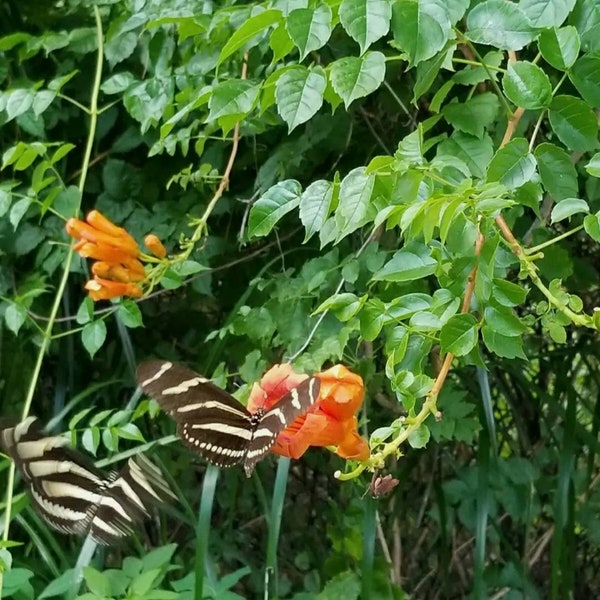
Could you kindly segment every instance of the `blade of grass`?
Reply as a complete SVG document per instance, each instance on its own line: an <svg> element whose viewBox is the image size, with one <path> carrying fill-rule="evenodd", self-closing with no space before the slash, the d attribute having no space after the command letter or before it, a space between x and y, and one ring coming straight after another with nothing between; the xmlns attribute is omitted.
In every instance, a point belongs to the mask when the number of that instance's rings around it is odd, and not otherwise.
<svg viewBox="0 0 600 600"><path fill-rule="evenodd" d="M361 585L362 585L361 598L371 598L372 594L374 556L375 550L377 512L376 507L376 501L368 494L363 501L363 537L362 560Z"/></svg>
<svg viewBox="0 0 600 600"><path fill-rule="evenodd" d="M552 543L551 562L551 599L555 600L564 596L565 589L563 579L568 576L568 552L567 528L571 520L569 515L572 505L570 498L572 494L572 479L575 456L576 398L573 393L568 393L566 410L563 446L560 452L554 510L555 529Z"/></svg>
<svg viewBox="0 0 600 600"><path fill-rule="evenodd" d="M55 546L51 548L46 544L41 534L23 515L20 514L15 517L15 521L24 529L33 543L42 560L47 566L54 578L58 577L60 575L61 571L54 558L53 553L58 551L58 555L64 560L64 556L59 547ZM37 573L39 574L40 566L36 566Z"/></svg>
<svg viewBox="0 0 600 600"><path fill-rule="evenodd" d="M83 571L85 567L89 565L93 557L97 547L97 543L88 535L85 540L80 551L76 565L73 572L73 585L68 596L69 600L76 598L83 579Z"/></svg>
<svg viewBox="0 0 600 600"><path fill-rule="evenodd" d="M474 597L482 600L488 597L486 588L485 575L485 565L488 518L491 504L491 496L490 481L492 475L491 471L495 470L495 459L497 455L495 424L491 395L487 373L483 368L477 366L477 377L481 394L480 417L482 428L479 436L478 461L478 484L476 498L475 554L474 559Z"/></svg>
<svg viewBox="0 0 600 600"><path fill-rule="evenodd" d="M278 596L277 551L287 484L291 459L282 457L278 461L277 470L272 499L270 514L268 518L268 540L265 572L264 599L279 597Z"/></svg>
<svg viewBox="0 0 600 600"><path fill-rule="evenodd" d="M196 535L195 579L195 585L194 600L202 600L203 596L204 573L206 560L208 553L208 544L210 535L212 510L220 469L212 465L208 465L204 476L198 520Z"/></svg>

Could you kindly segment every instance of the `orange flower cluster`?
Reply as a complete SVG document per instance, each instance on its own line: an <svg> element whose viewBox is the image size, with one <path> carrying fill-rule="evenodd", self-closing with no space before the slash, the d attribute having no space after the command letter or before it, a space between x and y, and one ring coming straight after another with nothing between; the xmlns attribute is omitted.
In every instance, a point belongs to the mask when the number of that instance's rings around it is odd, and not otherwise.
<svg viewBox="0 0 600 600"><path fill-rule="evenodd" d="M140 250L136 241L126 230L115 225L98 211L94 210L87 215L85 222L75 218L69 219L66 224L67 233L78 240L74 248L82 257L96 259L91 268L94 278L86 283L85 287L94 301L124 296L137 298L142 296L142 290L139 284L146 278L144 266L139 260ZM165 257L166 251L156 236L147 236L149 249L159 257Z"/></svg>
<svg viewBox="0 0 600 600"><path fill-rule="evenodd" d="M337 365L325 371L314 375L321 381L319 398L307 413L299 417L279 435L272 451L283 456L297 459L311 446L335 446L337 454L343 458L364 461L370 456L369 445L358 433L356 415L363 401L364 389L362 378L342 365ZM255 384L251 392L248 404L248 411L254 412L261 407L268 410L284 395L307 377L294 372L289 364L273 366L262 378L260 384Z"/></svg>

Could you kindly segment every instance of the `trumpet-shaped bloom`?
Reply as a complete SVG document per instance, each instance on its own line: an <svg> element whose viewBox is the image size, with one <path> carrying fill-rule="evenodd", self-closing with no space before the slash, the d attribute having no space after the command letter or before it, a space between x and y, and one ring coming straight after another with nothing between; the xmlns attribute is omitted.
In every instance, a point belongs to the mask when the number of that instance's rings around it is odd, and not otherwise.
<svg viewBox="0 0 600 600"><path fill-rule="evenodd" d="M319 398L307 413L296 418L293 423L280 433L272 451L281 455L298 459L311 446L334 446L338 455L347 459L366 460L370 454L367 442L359 435L356 415L363 401L364 389L362 378L342 365L337 365L325 371L314 375L321 381ZM289 365L276 365L265 374L260 383L254 385L248 403L249 412L253 412L260 408L269 409L284 395L307 377L294 372Z"/></svg>
<svg viewBox="0 0 600 600"><path fill-rule="evenodd" d="M84 258L91 258L97 261L92 266L93 279L87 282L85 287L93 300L109 299L121 296L142 297L142 289L138 284L146 279L145 267L140 260L140 250L136 241L125 229L114 224L95 209L87 215L85 222L75 218L69 219L66 224L67 233L78 240L73 248ZM150 239L149 248L159 257L165 257L164 247L156 236L150 235L145 239Z"/></svg>
<svg viewBox="0 0 600 600"><path fill-rule="evenodd" d="M90 296L94 301L110 299L122 296L127 296L137 298L142 297L142 290L137 284L126 282L121 282L103 279L95 275L93 279L86 282L85 289L88 290Z"/></svg>

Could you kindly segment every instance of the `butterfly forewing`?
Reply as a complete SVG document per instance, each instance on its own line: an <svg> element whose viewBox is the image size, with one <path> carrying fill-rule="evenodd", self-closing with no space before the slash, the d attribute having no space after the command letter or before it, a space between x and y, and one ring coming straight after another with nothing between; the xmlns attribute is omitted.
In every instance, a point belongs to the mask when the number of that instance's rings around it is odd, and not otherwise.
<svg viewBox="0 0 600 600"><path fill-rule="evenodd" d="M244 460L252 435L251 414L235 398L194 372L180 365L162 361L150 361L139 366L136 376L141 389L158 402L161 407L175 420L178 432L186 444L210 462L218 466L228 467Z"/></svg>
<svg viewBox="0 0 600 600"><path fill-rule="evenodd" d="M102 472L82 455L80 461L73 461L78 454L68 447L68 441L59 436L47 436L38 428L35 417L30 417L22 422L9 427L7 423L1 424L0 445L13 460L26 483L28 483L33 507L46 522L59 531L70 534L77 534L85 531L89 523L88 505L99 500L98 490L102 483Z"/></svg>
<svg viewBox="0 0 600 600"><path fill-rule="evenodd" d="M258 422L244 462L245 473L250 476L256 464L270 449L274 445L278 435L298 417L308 411L313 405L319 396L320 386L320 379L313 377L303 381L284 396L269 410L262 414Z"/></svg>
<svg viewBox="0 0 600 600"><path fill-rule="evenodd" d="M81 534L89 530L93 538L100 543L107 544L132 533L135 524L139 523L148 513L147 506L161 502L172 494L158 469L150 461L140 456L130 460L120 473L107 474L96 467L87 456L68 446L67 440L59 436L48 436L37 426L35 417L30 417L20 423L10 426L5 422L0 424L0 445L14 461L17 468L28 485L33 507L50 526L64 533Z"/></svg>

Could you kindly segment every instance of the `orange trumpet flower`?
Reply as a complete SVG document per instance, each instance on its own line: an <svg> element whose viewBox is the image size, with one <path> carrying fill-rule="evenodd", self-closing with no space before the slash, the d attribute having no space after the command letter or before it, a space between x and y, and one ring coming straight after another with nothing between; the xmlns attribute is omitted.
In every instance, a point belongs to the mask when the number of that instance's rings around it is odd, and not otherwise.
<svg viewBox="0 0 600 600"><path fill-rule="evenodd" d="M278 454L297 459L311 446L334 446L337 454L343 458L364 461L370 456L369 445L357 432L358 423L356 415L363 401L364 389L362 378L342 365L337 365L325 371L314 375L321 380L320 397L307 413L296 418L293 423L280 433L272 451ZM248 404L248 411L253 412L260 408L269 409L286 393L308 376L296 374L288 364L273 366L252 389Z"/></svg>
<svg viewBox="0 0 600 600"><path fill-rule="evenodd" d="M145 267L139 259L141 252L136 241L125 229L114 224L97 210L93 210L87 216L85 222L75 218L69 219L66 224L67 233L78 240L73 247L82 257L95 259L92 269L95 278L87 282L85 287L93 300L111 299L122 296L141 297L143 293L139 284L146 279ZM159 255L164 248L156 236L150 235L153 254L162 258L167 254Z"/></svg>

